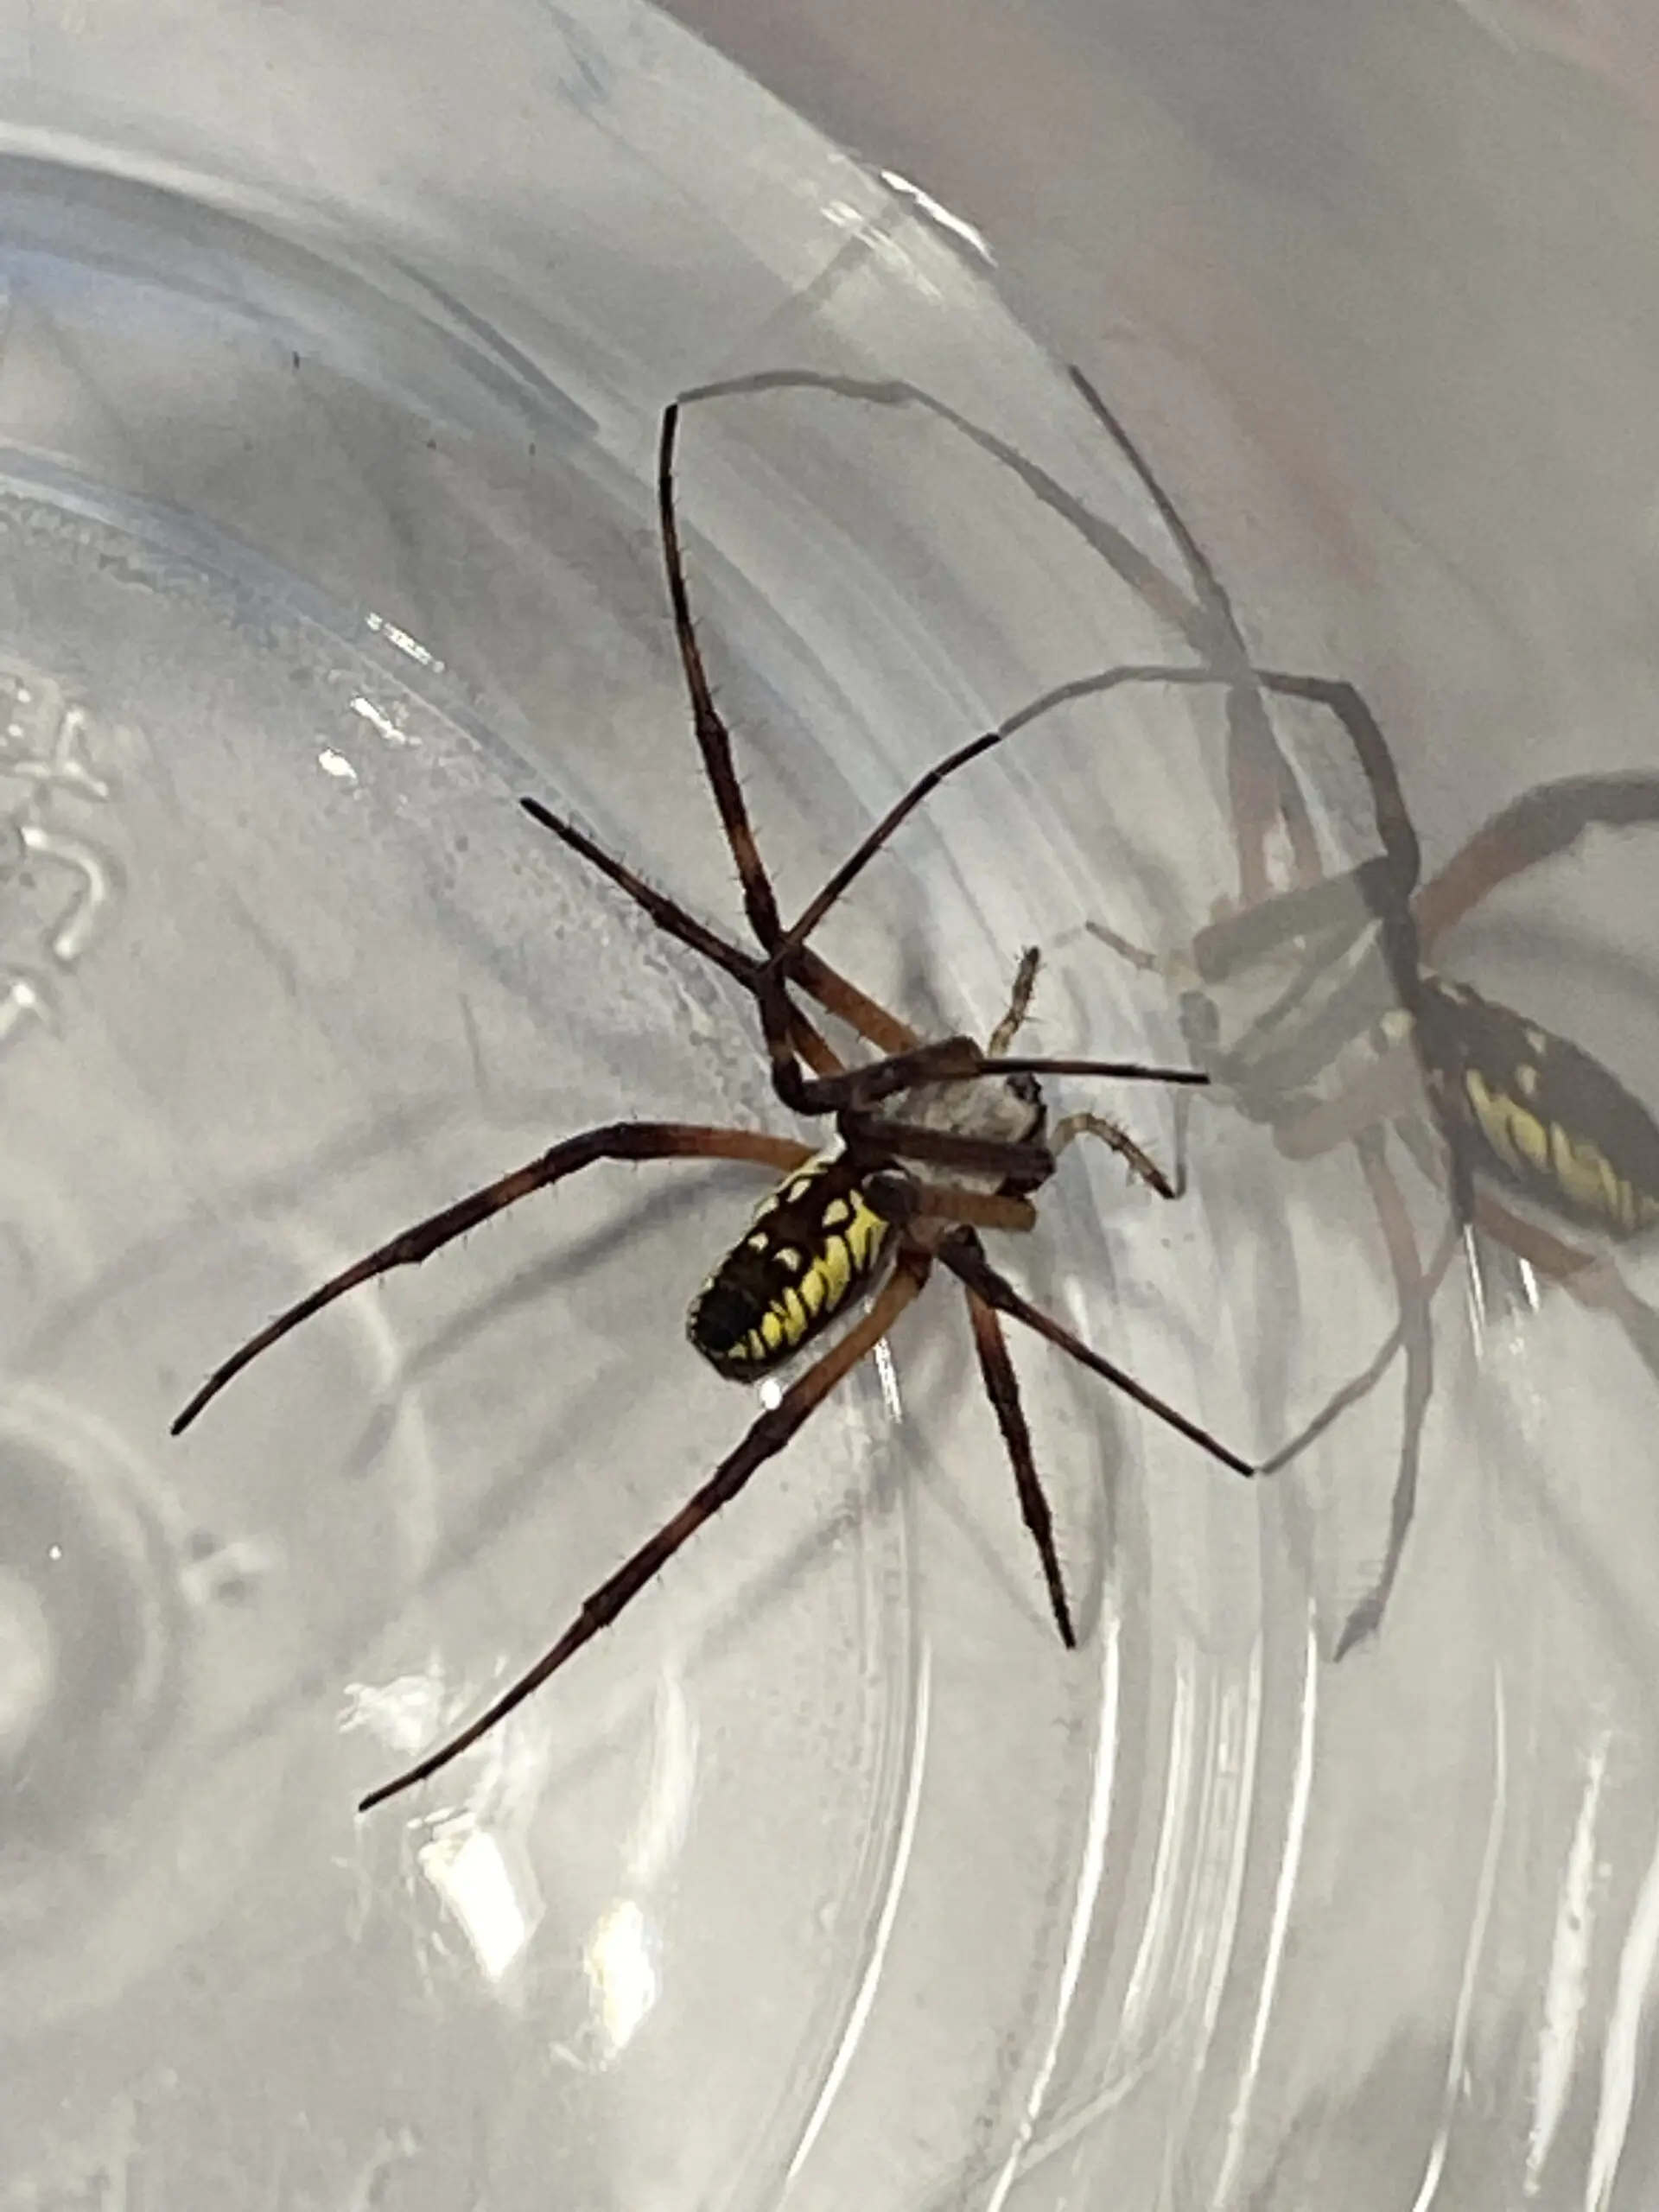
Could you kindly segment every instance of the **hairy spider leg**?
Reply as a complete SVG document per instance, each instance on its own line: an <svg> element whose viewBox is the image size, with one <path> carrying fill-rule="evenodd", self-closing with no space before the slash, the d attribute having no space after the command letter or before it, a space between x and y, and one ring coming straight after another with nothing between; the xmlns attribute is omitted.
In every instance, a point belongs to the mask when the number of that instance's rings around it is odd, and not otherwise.
<svg viewBox="0 0 1659 2212"><path fill-rule="evenodd" d="M664 931L722 970L757 997L763 963L736 947L605 850L574 824L531 797L518 802L527 814L626 893ZM872 1003L808 951L800 963L801 985L823 1005L868 1038ZM839 1071L844 1064L804 1014L791 1004L792 1039L802 1058L820 1075ZM906 1029L896 1050L918 1040Z"/></svg>
<svg viewBox="0 0 1659 2212"><path fill-rule="evenodd" d="M784 1080L777 1085L785 1103L806 1116L866 1107L930 1083L953 1083L980 1077L1018 1073L1077 1075L1202 1086L1210 1079L1202 1071L1089 1058L990 1058L967 1035L919 1042L854 1068L845 1067L791 1002L785 1001L804 1058L826 1060L826 1072L810 1083L800 1077L791 1052ZM766 963L742 953L538 801L526 798L519 803L536 821L588 861L626 893L666 931L722 969L765 1006ZM849 1006L859 1007L859 1032L875 1043L861 1010L870 1003L841 976L813 962L798 979L801 986L834 1014L852 1022Z"/></svg>
<svg viewBox="0 0 1659 2212"><path fill-rule="evenodd" d="M992 1407L1014 1473L1021 1515L1037 1548L1051 1608L1062 1643L1067 1649L1076 1649L1077 1638L1055 1541L1052 1516L1036 1465L1034 1450L1010 1351L997 1313L971 1287L965 1295L982 1383Z"/></svg>
<svg viewBox="0 0 1659 2212"><path fill-rule="evenodd" d="M1249 1478L1257 1469L1221 1445L1213 1435L1180 1413L1029 1301L992 1267L975 1232L968 1229L939 1246L937 1257L988 1305L1029 1329L1105 1379L1232 1471Z"/></svg>
<svg viewBox="0 0 1659 2212"><path fill-rule="evenodd" d="M358 1809L364 1813L438 1773L505 1719L615 1619L698 1530L741 1492L755 1472L779 1452L840 1381L883 1338L925 1282L932 1263L925 1251L901 1248L893 1273L863 1317L753 1422L738 1445L676 1514L584 1600L575 1618L555 1643L478 1718L411 1766L363 1798Z"/></svg>
<svg viewBox="0 0 1659 2212"><path fill-rule="evenodd" d="M181 1434L230 1381L288 1333L352 1290L400 1267L420 1265L442 1248L505 1209L601 1160L640 1160L672 1158L734 1160L760 1165L783 1174L812 1157L811 1147L796 1140L716 1126L639 1122L601 1125L564 1139L536 1158L449 1205L345 1268L274 1319L217 1367L170 1426L173 1435Z"/></svg>
<svg viewBox="0 0 1659 2212"><path fill-rule="evenodd" d="M780 932L780 918L773 888L761 857L735 769L729 730L715 703L695 630L680 543L674 484L675 457L680 409L675 402L664 409L660 425L658 467L658 525L677 644L694 721L697 746L735 864L750 926L762 948L770 950Z"/></svg>

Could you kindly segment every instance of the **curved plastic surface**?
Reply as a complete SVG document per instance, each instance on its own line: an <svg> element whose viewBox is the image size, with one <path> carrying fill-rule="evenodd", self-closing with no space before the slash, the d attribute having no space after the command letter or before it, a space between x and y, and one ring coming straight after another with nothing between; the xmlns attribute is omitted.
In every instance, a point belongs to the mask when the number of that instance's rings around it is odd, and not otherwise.
<svg viewBox="0 0 1659 2212"><path fill-rule="evenodd" d="M995 295L970 243L849 161L661 16L610 5L468 16L282 10L86 38L33 16L0 122L7 289L0 389L0 648L10 812L1 888L7 1355L1 1463L0 2202L682 2206L1213 2203L1637 2202L1651 1887L1649 1377L1612 1320L1489 1268L1477 1313L1440 1297L1419 1515L1381 1634L1338 1666L1328 1654L1382 1546L1402 1425L1397 1371L1285 1473L1252 1490L1033 1340L1014 1347L1084 1638L1056 1643L960 1307L944 1287L593 1650L440 1783L359 1824L355 1797L489 1695L700 1480L757 1410L685 1346L683 1307L757 1195L740 1170L601 1169L313 1323L172 1443L167 1422L212 1361L336 1265L573 1128L633 1113L783 1128L743 994L659 936L518 812L531 790L730 934L741 910L693 749L663 600L650 477L658 408L677 389L774 367L908 381L1025 459L1025 475L926 408L791 387L697 403L681 437L688 569L766 855L791 909L942 753L1058 681L1122 661L1192 658L1166 600L1181 553L1133 469ZM1221 700L1152 687L1054 715L929 802L824 927L827 955L921 1028L990 1030L1024 945L1045 948L1032 1051L1181 1058L1178 999L1085 926L1175 954L1239 888ZM1030 1293L1239 1449L1266 1454L1363 1363L1395 1323L1390 1274L1351 1152L1294 1161L1223 1101L1193 1112L1192 1194L1166 1207L1080 1143L1006 1262ZM1491 978L1653 1092L1637 836L1505 893ZM1368 791L1326 720L1287 711L1281 731L1332 869L1371 851ZM1352 674L1328 593L1259 594L1214 555L1274 663ZM1399 747L1431 856L1557 757L1440 804ZM1109 1102L1163 1156L1175 1131L1154 1090ZM1410 1199L1426 1249L1445 1203L1421 1178Z"/></svg>

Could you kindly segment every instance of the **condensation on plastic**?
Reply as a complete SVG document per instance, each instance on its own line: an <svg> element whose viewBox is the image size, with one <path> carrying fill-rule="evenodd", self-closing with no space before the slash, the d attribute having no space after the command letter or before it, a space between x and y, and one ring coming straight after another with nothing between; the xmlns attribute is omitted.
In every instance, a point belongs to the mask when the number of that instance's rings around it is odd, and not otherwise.
<svg viewBox="0 0 1659 2212"><path fill-rule="evenodd" d="M1397 1377L1272 1485L1244 1486L1038 1345L1017 1346L1086 1637L1058 1648L955 1299L942 1289L597 1647L442 1782L359 1824L353 1799L534 1655L598 1579L698 1483L755 1411L683 1344L683 1301L746 1214L753 1179L687 1167L601 1170L311 1325L171 1444L166 1423L208 1363L335 1264L573 1128L632 1113L780 1125L745 1002L536 832L513 802L531 788L731 932L741 910L694 755L664 608L650 476L658 408L680 387L772 366L906 378L995 434L1178 575L1144 493L956 232L849 162L671 22L615 0L550 13L500 3L486 12L368 7L1 16L4 309L0 385L0 677L9 709L0 976L4 1128L0 2205L732 2206L1634 2202L1653 2131L1643 2032L1655 1923L1650 1385L1610 1322L1492 1278L1478 1313L1445 1294L1420 1517L1382 1638L1337 1669L1323 1655L1379 1553L1398 1438ZM700 404L683 429L683 496L691 581L768 857L793 905L922 767L1056 680L1180 645L1056 511L943 422L805 390ZM1046 948L1034 1049L1177 1057L1173 1003L1084 927L1176 948L1236 886L1214 704L1142 695L1059 716L931 803L825 928L830 956L923 1026L990 1027L1024 944ZM1393 1321L1382 1255L1347 1156L1293 1166L1224 1109L1198 1109L1193 1196L1166 1208L1079 1147L1009 1267L1151 1385L1247 1452L1266 1452L1363 1362ZM1505 989L1659 1081L1636 1014L1650 973L1624 852L1512 893ZM1365 850L1363 790L1328 728L1286 721L1335 860ZM1276 662L1334 666L1329 602L1313 589L1272 608ZM1154 1147L1170 1143L1168 1101L1154 1090L1112 1102Z"/></svg>

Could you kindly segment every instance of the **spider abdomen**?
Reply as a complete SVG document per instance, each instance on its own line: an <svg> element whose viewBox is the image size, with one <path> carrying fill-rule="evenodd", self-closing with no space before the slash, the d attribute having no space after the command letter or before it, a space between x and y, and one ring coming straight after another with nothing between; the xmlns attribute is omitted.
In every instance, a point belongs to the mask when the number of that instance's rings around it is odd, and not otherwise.
<svg viewBox="0 0 1659 2212"><path fill-rule="evenodd" d="M1578 1225L1625 1240L1659 1226L1659 1126L1646 1107L1608 1070L1580 1046L1460 983L1425 973L1424 1066L1440 1103L1474 1147L1474 1165L1508 1189Z"/></svg>
<svg viewBox="0 0 1659 2212"><path fill-rule="evenodd" d="M864 1185L870 1180L838 1152L815 1158L791 1174L760 1206L748 1233L728 1253L692 1301L686 1318L689 1339L718 1371L737 1381L756 1380L791 1357L873 1286L889 1252L896 1224L872 1205Z"/></svg>

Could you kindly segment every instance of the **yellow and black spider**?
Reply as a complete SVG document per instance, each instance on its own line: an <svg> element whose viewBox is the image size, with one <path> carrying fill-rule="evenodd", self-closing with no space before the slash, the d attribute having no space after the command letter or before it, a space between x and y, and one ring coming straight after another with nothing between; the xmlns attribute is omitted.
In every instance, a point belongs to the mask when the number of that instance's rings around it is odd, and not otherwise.
<svg viewBox="0 0 1659 2212"><path fill-rule="evenodd" d="M1434 1380L1430 1307L1467 1230L1478 1230L1586 1306L1611 1314L1648 1368L1659 1376L1659 1317L1626 1285L1609 1251L1659 1228L1659 1119L1608 1067L1568 1037L1421 962L1422 957L1500 884L1576 846L1591 830L1659 822L1659 775L1635 772L1560 779L1530 789L1479 827L1427 884L1404 880L1392 893L1416 960L1407 999L1392 962L1380 955L1383 918L1369 910L1351 874L1313 881L1211 923L1180 953L1158 959L1095 923L1094 932L1138 966L1159 968L1178 983L1183 1034L1224 1103L1268 1128L1285 1157L1306 1160L1352 1144L1382 1231L1401 1318L1370 1363L1262 1466L1264 1472L1285 1466L1375 1386L1402 1352L1406 1364L1401 1445L1383 1559L1335 1641L1338 1658L1376 1629L1396 1578L1414 1510L1422 1434ZM1423 1257L1388 1148L1390 1136L1451 1203L1447 1227L1434 1252ZM1223 1008L1241 981L1256 1004L1269 978L1271 1006L1224 1034ZM1182 1187L1179 1133L1175 1185Z"/></svg>
<svg viewBox="0 0 1659 2212"><path fill-rule="evenodd" d="M1353 686L1337 683L1300 690L1337 715L1367 780L1380 854L1351 869L1324 874L1306 794L1266 713L1239 620L1213 567L1122 426L1087 379L1073 372L1083 396L1131 463L1181 552L1195 596L1189 602L1161 571L1136 587L1203 650L1228 673L1229 785L1240 874L1237 900L1175 955L1153 956L1096 921L1091 932L1138 967L1159 970L1178 986L1182 1033L1218 1101L1268 1127L1286 1158L1309 1160L1351 1142L1382 1233L1401 1319L1373 1360L1259 1470L1283 1468L1377 1382L1396 1354L1407 1360L1402 1439L1383 1560L1336 1639L1338 1658L1376 1630L1388 1603L1414 1515L1422 1434L1434 1376L1429 1307L1466 1230L1479 1230L1586 1304L1612 1314L1644 1363L1659 1376L1659 1318L1624 1283L1605 1250L1659 1228L1659 1119L1611 1070L1571 1039L1425 963L1440 941L1503 884L1575 848L1592 830L1659 823L1659 775L1643 771L1560 779L1529 790L1479 826L1427 883L1421 882L1421 849L1392 756L1372 713ZM1447 1234L1426 1263L1385 1147L1389 1133L1451 1202ZM1185 1115L1178 1112L1174 1187L1184 1188ZM1287 885L1274 886L1268 853L1284 854ZM1249 1009L1228 1030L1229 992Z"/></svg>
<svg viewBox="0 0 1659 2212"><path fill-rule="evenodd" d="M173 1424L176 1434L251 1360L345 1293L400 1266L416 1265L490 1217L599 1161L715 1158L751 1163L784 1179L690 1304L690 1340L720 1373L747 1381L768 1374L840 1323L822 1354L784 1389L686 1503L587 1599L558 1641L474 1721L362 1801L363 1811L437 1772L504 1718L612 1621L693 1535L785 1446L844 1376L877 1345L938 1267L963 1285L983 1385L1001 1433L1061 1638L1075 1640L1052 1525L1002 1323L1011 1318L1103 1377L1238 1475L1252 1466L1023 1297L987 1258L980 1230L1029 1230L1037 1218L1033 1202L1071 1141L1086 1133L1109 1142L1153 1188L1173 1195L1163 1173L1112 1122L1083 1111L1049 1125L1039 1078L1068 1075L1204 1084L1205 1073L1113 1062L1011 1056L1038 972L1035 950L1020 959L1007 1013L983 1048L965 1035L927 1040L829 965L808 943L817 925L897 828L939 782L1060 704L1137 684L1214 685L1208 668L1121 667L1061 686L959 749L913 786L785 929L735 773L729 733L713 701L693 627L674 505L677 404L664 415L658 467L658 515L673 620L702 760L739 877L758 956L731 944L533 798L522 802L532 817L639 905L662 931L721 969L754 999L778 1098L801 1116L834 1118L834 1141L825 1148L764 1131L671 1122L620 1121L581 1132L394 1237L288 1309L220 1364ZM806 999L842 1023L878 1056L849 1065L803 1006Z"/></svg>

